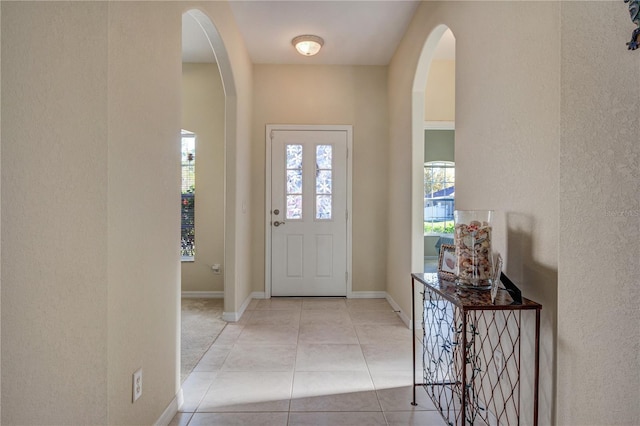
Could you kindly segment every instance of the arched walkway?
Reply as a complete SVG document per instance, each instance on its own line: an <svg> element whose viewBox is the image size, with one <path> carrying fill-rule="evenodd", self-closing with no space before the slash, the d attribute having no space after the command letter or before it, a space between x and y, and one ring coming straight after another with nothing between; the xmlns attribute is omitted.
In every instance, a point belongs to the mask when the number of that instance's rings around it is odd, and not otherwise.
<svg viewBox="0 0 640 426"><path fill-rule="evenodd" d="M438 44L449 27L442 24L436 27L427 38L419 58L414 77L412 92L412 176L411 237L412 244L411 255L411 270L416 271L424 269L424 149L425 97L425 90L430 69Z"/></svg>
<svg viewBox="0 0 640 426"><path fill-rule="evenodd" d="M205 13L198 9L190 9L185 12L199 25L208 41L217 62L223 85L225 97L225 203L224 237L225 242L224 255L224 290L225 312L235 312L235 259L233 239L235 235L235 221L228 220L230 208L227 201L230 195L233 199L233 194L229 194L229 173L233 172L229 165L233 150L229 149L235 145L235 132L237 119L236 102L236 87L227 50L219 33L212 21ZM235 320L230 318L224 318L228 320Z"/></svg>

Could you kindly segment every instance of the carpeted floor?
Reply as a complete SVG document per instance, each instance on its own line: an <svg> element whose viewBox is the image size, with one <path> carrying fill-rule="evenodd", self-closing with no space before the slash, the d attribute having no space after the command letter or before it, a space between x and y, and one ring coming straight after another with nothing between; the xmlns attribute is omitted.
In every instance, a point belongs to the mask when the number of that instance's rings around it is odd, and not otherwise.
<svg viewBox="0 0 640 426"><path fill-rule="evenodd" d="M222 319L223 307L223 299L182 299L181 304L182 319L181 320L181 382L183 382L191 372L224 328L227 323Z"/></svg>

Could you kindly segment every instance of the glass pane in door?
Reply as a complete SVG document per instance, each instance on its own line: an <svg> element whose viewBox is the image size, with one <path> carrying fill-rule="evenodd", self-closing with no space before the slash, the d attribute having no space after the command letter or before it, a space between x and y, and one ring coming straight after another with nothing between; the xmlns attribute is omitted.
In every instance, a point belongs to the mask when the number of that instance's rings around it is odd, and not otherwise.
<svg viewBox="0 0 640 426"><path fill-rule="evenodd" d="M332 195L332 179L333 175L332 164L332 159L333 149L332 145L316 145L316 176L315 195L316 199L315 212L315 219L320 220L330 220L332 217L332 206L333 202Z"/></svg>
<svg viewBox="0 0 640 426"><path fill-rule="evenodd" d="M303 185L303 172L302 168L303 160L303 149L302 145L296 144L288 144L286 147L286 219L291 220L302 219Z"/></svg>

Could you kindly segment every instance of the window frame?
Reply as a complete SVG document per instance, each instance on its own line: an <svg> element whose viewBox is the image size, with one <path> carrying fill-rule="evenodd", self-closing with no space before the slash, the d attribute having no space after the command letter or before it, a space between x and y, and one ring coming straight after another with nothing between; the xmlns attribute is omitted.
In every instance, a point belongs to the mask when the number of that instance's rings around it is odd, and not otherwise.
<svg viewBox="0 0 640 426"><path fill-rule="evenodd" d="M424 162L424 167L423 171L424 175L423 184L423 220L424 236L452 237L453 233L453 212L455 208L455 162L437 160L439 161L430 161ZM449 174L445 171L442 179L432 181L442 184L442 189L435 192L444 191L444 194L438 197L429 197L428 194L434 194L434 191L427 193L427 168L432 170L436 168L443 169L448 169L453 171L453 178L451 179ZM442 206L445 210L446 216L443 216L444 220L439 221L427 220L426 215L426 211L428 207L436 207L427 205L428 200L438 200L447 204ZM432 228L434 223L444 223L443 232L427 231L427 224L431 224ZM450 194L446 194L448 188L454 189ZM446 232L447 227L451 227L451 232ZM442 205L439 202L438 206Z"/></svg>
<svg viewBox="0 0 640 426"><path fill-rule="evenodd" d="M195 219L195 183L196 179L195 174L195 164L197 135L193 132L183 129L181 131L181 147L180 151L181 165L181 238L180 254L182 262L194 262L196 254L195 235L196 222ZM185 249L184 244L184 235L185 227L184 218L186 202L189 203L188 199L191 199L191 210L190 218L192 226L187 229L192 229L193 233L190 246L190 249ZM192 157L188 160L190 164L185 164L184 160L185 152L185 138L193 139L192 146ZM192 177L185 179L185 167L189 167ZM186 250L190 250L192 254L185 254ZM191 184L189 188L185 190L185 185Z"/></svg>

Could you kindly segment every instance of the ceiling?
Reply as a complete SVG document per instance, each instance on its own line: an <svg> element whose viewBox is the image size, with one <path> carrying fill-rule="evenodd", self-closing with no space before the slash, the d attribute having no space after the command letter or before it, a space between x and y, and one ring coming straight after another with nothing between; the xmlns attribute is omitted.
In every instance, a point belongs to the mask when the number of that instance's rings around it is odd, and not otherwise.
<svg viewBox="0 0 640 426"><path fill-rule="evenodd" d="M278 1L270 0L251 1L231 0L230 5L240 31L244 39L252 62L258 64L314 64L351 65L387 65L403 36L420 1L393 0L359 1L334 1L312 0ZM185 13L183 17L183 62L215 62L215 58L203 31L192 17ZM318 55L311 57L304 57L296 53L290 41L295 37L303 34L312 34L322 37L326 42ZM455 41L449 31L443 39L435 58L454 60Z"/></svg>

